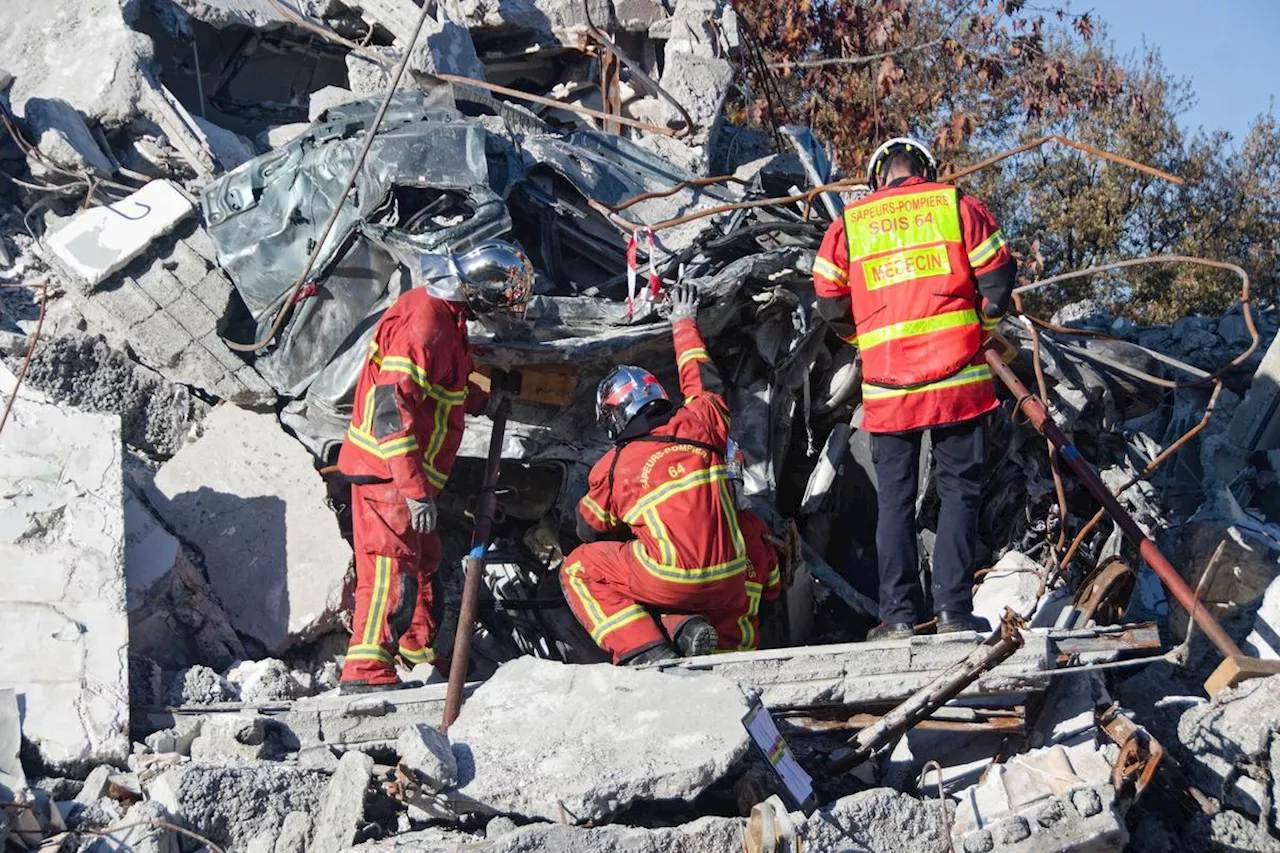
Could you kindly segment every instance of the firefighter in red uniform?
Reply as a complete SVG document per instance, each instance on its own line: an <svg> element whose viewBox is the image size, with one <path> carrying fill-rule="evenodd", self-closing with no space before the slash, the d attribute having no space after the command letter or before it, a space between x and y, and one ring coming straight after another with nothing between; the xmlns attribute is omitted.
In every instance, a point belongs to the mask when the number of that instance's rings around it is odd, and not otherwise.
<svg viewBox="0 0 1280 853"><path fill-rule="evenodd" d="M986 622L972 614L975 549L987 444L984 415L998 406L993 380L981 349L1010 304L1017 266L991 213L980 201L936 181L936 163L930 151L917 141L899 137L882 144L869 161L868 181L873 193L847 208L826 233L813 269L821 314L862 355L863 428L871 434L871 450L878 486L877 548L879 564L879 624L868 638L910 637L923 611L914 520L922 433L930 431L940 506L932 575L933 597L939 632L990 629Z"/></svg>
<svg viewBox="0 0 1280 853"><path fill-rule="evenodd" d="M674 408L664 389L648 371L629 365L617 366L597 387L597 415L601 426L616 445L591 468L588 491L579 504L578 533L584 544L567 555L560 580L570 607L596 643L619 663L636 664L721 650L750 650L757 646L759 602L777 599L780 587L778 556L766 523L753 513L736 510L728 472L729 416L721 381L696 326L697 290L681 284L673 290L671 319L683 404ZM605 536L624 541L599 541Z"/></svg>
<svg viewBox="0 0 1280 853"><path fill-rule="evenodd" d="M338 461L339 470L351 483L357 582L352 634L341 677L342 693L360 693L418 685L399 681L394 663L396 654L409 666L433 661L432 581L441 557L435 500L448 479L462 436L465 415L494 411L492 398L468 380L473 364L466 323L470 316L504 314L521 317L533 285L533 269L527 258L513 246L495 239L456 255L425 255L420 259L414 287L399 297L378 321L356 389L353 415Z"/></svg>

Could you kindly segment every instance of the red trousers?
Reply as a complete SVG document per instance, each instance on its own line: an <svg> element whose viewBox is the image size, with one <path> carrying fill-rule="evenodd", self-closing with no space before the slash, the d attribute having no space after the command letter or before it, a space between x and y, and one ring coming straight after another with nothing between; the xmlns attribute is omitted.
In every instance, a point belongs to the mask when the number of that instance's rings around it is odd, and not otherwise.
<svg viewBox="0 0 1280 853"><path fill-rule="evenodd" d="M743 511L738 518L749 562L747 574L708 583L688 584L674 582L648 572L633 551L640 543L607 541L582 544L568 555L561 572L561 582L567 601L578 619L601 648L612 654L615 663L650 646L671 639L646 608L657 609L663 616L663 625L672 626L680 621L669 617L675 614L696 614L705 617L718 630L720 651L751 650L758 645L759 601L776 599L780 590L777 550L765 540L769 527L754 513Z"/></svg>
<svg viewBox="0 0 1280 853"><path fill-rule="evenodd" d="M407 504L393 484L354 485L352 489L352 509L356 567L355 609L352 634L341 677L343 682L392 683L398 681L394 661L397 652L408 665L433 662L432 642L434 630L431 580L440 564L441 548L438 533L420 534L412 529Z"/></svg>

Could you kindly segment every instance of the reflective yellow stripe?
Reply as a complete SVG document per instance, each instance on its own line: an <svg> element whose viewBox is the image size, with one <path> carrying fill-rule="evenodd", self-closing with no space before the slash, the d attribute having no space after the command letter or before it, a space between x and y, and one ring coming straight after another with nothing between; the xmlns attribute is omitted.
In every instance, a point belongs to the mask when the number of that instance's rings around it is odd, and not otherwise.
<svg viewBox="0 0 1280 853"><path fill-rule="evenodd" d="M1001 232L998 230L977 247L968 253L970 265L975 269L980 267L989 261L1006 245Z"/></svg>
<svg viewBox="0 0 1280 853"><path fill-rule="evenodd" d="M680 478L668 482L652 490L641 498L624 516L623 520L630 524L639 518L651 508L672 496L722 479L728 479L724 465L715 465L708 468L696 470Z"/></svg>
<svg viewBox="0 0 1280 853"><path fill-rule="evenodd" d="M813 273L841 286L848 286L848 281L847 274L832 262L822 257L817 257L813 264Z"/></svg>
<svg viewBox="0 0 1280 853"><path fill-rule="evenodd" d="M683 368L688 362L696 360L699 361L710 361L710 356L705 348L698 347L687 350L682 354L678 360L678 368Z"/></svg>
<svg viewBox="0 0 1280 853"><path fill-rule="evenodd" d="M748 609L745 615L739 619L738 624L741 638L737 651L750 651L755 649L759 643L756 634L755 621L758 614L763 585L748 580L745 584L748 600Z"/></svg>
<svg viewBox="0 0 1280 853"><path fill-rule="evenodd" d="M375 555L375 575L373 592L366 616L366 623L363 635L363 645L367 646L380 645L383 620L385 616L389 597L391 566L390 558L382 555Z"/></svg>
<svg viewBox="0 0 1280 853"><path fill-rule="evenodd" d="M429 483L430 483L438 489L444 489L449 477L428 464L424 459L422 464L422 468Z"/></svg>
<svg viewBox="0 0 1280 853"><path fill-rule="evenodd" d="M781 585L781 579L780 570L776 564L770 571L766 585L768 589L773 589Z"/></svg>
<svg viewBox="0 0 1280 853"><path fill-rule="evenodd" d="M640 541L633 541L633 552L645 570L654 576L673 583L694 585L703 584L734 577L747 571L747 562L744 556L737 557L725 563L701 568L685 569L670 565L664 565L654 560L646 551Z"/></svg>
<svg viewBox="0 0 1280 853"><path fill-rule="evenodd" d="M589 495L584 495L581 501L581 506L585 509L598 520L607 525L614 526L618 523L619 519L603 508L591 499Z"/></svg>
<svg viewBox="0 0 1280 853"><path fill-rule="evenodd" d="M400 655L406 662L416 665L433 663L436 657L433 649L427 648L420 650L410 650L400 645L398 649Z"/></svg>
<svg viewBox="0 0 1280 853"><path fill-rule="evenodd" d="M655 507L645 514L644 518L651 533L658 544L659 550L659 563L668 566L676 567L676 558L675 547Z"/></svg>
<svg viewBox="0 0 1280 853"><path fill-rule="evenodd" d="M945 245L938 245L904 249L893 254L862 261L863 276L867 290L874 290L922 278L947 275L951 272L950 259Z"/></svg>
<svg viewBox="0 0 1280 853"><path fill-rule="evenodd" d="M580 578L579 575L583 567L580 562L575 562L564 569L571 587L577 595L587 611L587 615L591 619L593 626L597 625L606 618L602 609Z"/></svg>
<svg viewBox="0 0 1280 853"><path fill-rule="evenodd" d="M387 459L406 454L418 450L418 444L416 438L410 435L380 443L370 434L358 429L353 425L347 430L347 438L362 449L381 459Z"/></svg>
<svg viewBox="0 0 1280 853"><path fill-rule="evenodd" d="M426 395L434 399L452 406L460 405L465 402L467 392L465 388L459 391L451 391L441 386L431 383L428 379L427 371L406 357L394 356L386 356L381 359L380 367L382 371L399 373L407 375L423 390Z"/></svg>
<svg viewBox="0 0 1280 853"><path fill-rule="evenodd" d="M610 634L630 624L642 619L649 618L649 614L639 605L630 605L612 616L598 623L592 631L591 636L597 645L601 645L604 639Z"/></svg>
<svg viewBox="0 0 1280 853"><path fill-rule="evenodd" d="M393 658L379 645L358 644L349 648L346 653L347 660L368 661L373 661L393 664Z"/></svg>
<svg viewBox="0 0 1280 853"><path fill-rule="evenodd" d="M978 323L977 311L970 308L941 314L929 317L885 325L868 331L857 336L857 344L863 351L887 342L972 325Z"/></svg>
<svg viewBox="0 0 1280 853"><path fill-rule="evenodd" d="M990 318L984 315L980 315L980 321L983 329L989 331L997 327L1003 318L1003 315Z"/></svg>
<svg viewBox="0 0 1280 853"><path fill-rule="evenodd" d="M899 389L882 387L864 383L862 387L864 399L881 399L937 391L978 382L988 381L992 379L989 366L982 364L968 367L951 377L940 381L919 387Z"/></svg>
<svg viewBox="0 0 1280 853"><path fill-rule="evenodd" d="M881 197L872 196L864 202L847 207L844 214L850 261L885 252L943 241L957 243L962 240L959 212L954 188L944 188L914 193Z"/></svg>

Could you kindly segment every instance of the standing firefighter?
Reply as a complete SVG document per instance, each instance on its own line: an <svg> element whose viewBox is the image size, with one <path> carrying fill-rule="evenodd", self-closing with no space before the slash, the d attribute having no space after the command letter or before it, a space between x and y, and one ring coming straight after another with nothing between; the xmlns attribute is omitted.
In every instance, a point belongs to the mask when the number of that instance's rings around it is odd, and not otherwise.
<svg viewBox="0 0 1280 853"><path fill-rule="evenodd" d="M980 348L1009 306L1017 268L991 212L979 201L936 181L936 161L926 146L907 138L893 138L879 147L868 164L868 182L874 192L848 208L828 230L813 268L821 313L846 340L859 348L862 360L863 428L871 434L871 452L878 484L879 625L868 636L876 639L910 637L923 611L915 525L918 469L923 431L930 430L940 507L933 564L933 596L939 632L989 629L972 611L975 548L987 442L984 415L998 406L993 380Z"/></svg>
<svg viewBox="0 0 1280 853"><path fill-rule="evenodd" d="M619 663L636 664L723 649L750 650L757 646L759 602L777 598L779 591L778 555L762 518L736 509L729 477L729 418L721 380L706 350L696 323L698 293L692 286L679 285L672 294L673 332L683 405L674 408L665 390L647 370L627 365L617 367L601 381L597 393L597 420L616 445L591 468L588 492L579 505L578 534L585 543L566 557L560 578L570 607L594 641ZM626 541L595 541L606 535Z"/></svg>
<svg viewBox="0 0 1280 853"><path fill-rule="evenodd" d="M435 500L447 482L462 436L465 414L488 414L494 407L492 398L468 380L473 364L466 323L469 317L500 314L521 317L533 285L532 265L518 249L502 241L489 241L457 255L423 255L415 275L417 286L400 296L379 320L356 389L353 416L337 465L352 484L352 508L357 580L353 630L341 678L343 693L359 693L417 685L399 681L394 663L397 653L409 667L433 661L432 581L441 557Z"/></svg>

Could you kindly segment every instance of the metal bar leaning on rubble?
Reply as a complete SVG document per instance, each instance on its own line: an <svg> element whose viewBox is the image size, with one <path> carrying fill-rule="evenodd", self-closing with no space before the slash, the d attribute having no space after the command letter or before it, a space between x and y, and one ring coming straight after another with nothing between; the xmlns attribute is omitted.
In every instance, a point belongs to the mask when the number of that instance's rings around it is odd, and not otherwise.
<svg viewBox="0 0 1280 853"><path fill-rule="evenodd" d="M505 396L492 417L491 435L481 491L477 499L471 550L466 558L463 596L458 617L441 729L445 734L460 712L478 603L484 560L484 550L488 545L497 508L497 485L506 424L510 409L510 396ZM507 377L502 371L495 371L491 380L494 393L505 389Z"/></svg>
<svg viewBox="0 0 1280 853"><path fill-rule="evenodd" d="M427 76L458 85L468 86L539 104L569 111L641 129L653 133L676 138L680 138L681 132L618 115L614 115L587 107L563 102L511 88L448 73L438 72Z"/></svg>
<svg viewBox="0 0 1280 853"><path fill-rule="evenodd" d="M425 2L416 21L411 39L405 47L405 51L393 74L385 96L368 130L342 191L335 200L333 209L315 241L315 245L302 271L287 294L265 336L260 340L250 344L243 344L223 339L229 348L241 352L256 352L269 344L280 331L298 295L306 283L351 192L404 73L425 22L435 5Z"/></svg>
<svg viewBox="0 0 1280 853"><path fill-rule="evenodd" d="M1242 653L1234 641L1208 612L1196 607L1194 593L1146 533L1142 530L1049 415L1044 403L1026 387L995 352L988 349L984 355L994 374L1010 391L1016 399L1015 413L1022 412L1034 428L1057 447L1061 456L1091 496L1104 507L1179 604L1190 614L1209 640L1228 658L1242 658Z"/></svg>
<svg viewBox="0 0 1280 853"><path fill-rule="evenodd" d="M1016 615L1007 609L1005 617L993 638L975 648L969 655L946 670L875 723L862 730L848 741L848 746L835 750L825 769L831 773L842 773L867 761L878 749L912 728L956 696L985 673L1013 655L1024 643Z"/></svg>

